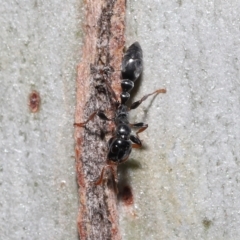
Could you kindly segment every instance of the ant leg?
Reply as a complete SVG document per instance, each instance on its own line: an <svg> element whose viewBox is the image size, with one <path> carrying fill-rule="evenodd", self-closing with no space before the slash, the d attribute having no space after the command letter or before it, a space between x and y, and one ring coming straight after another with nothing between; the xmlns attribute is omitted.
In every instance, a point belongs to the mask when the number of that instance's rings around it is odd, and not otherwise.
<svg viewBox="0 0 240 240"><path fill-rule="evenodd" d="M150 96L154 94L165 93L166 93L166 89L159 89L157 90L152 93L148 94L141 98L143 99L140 100L135 102L130 106L130 110L133 109L135 109L144 101Z"/></svg>
<svg viewBox="0 0 240 240"><path fill-rule="evenodd" d="M133 135L130 135L130 140L133 142L132 147L133 148L141 148L142 147L142 143L140 139L137 137Z"/></svg>
<svg viewBox="0 0 240 240"><path fill-rule="evenodd" d="M110 168L111 171L113 175L115 183L116 183L117 178L117 174L116 172L111 165L107 165L102 168L101 174L98 180L94 182L96 183L93 184L97 185L101 185L103 183L104 177L104 173L106 170L106 168Z"/></svg>
<svg viewBox="0 0 240 240"><path fill-rule="evenodd" d="M97 111L93 113L92 113L88 119L84 122L80 123L74 123L74 126L83 127L90 121L93 120L93 119L97 113Z"/></svg>
<svg viewBox="0 0 240 240"><path fill-rule="evenodd" d="M143 132L144 131L148 128L148 124L146 124L142 122L138 123L130 124L131 127L140 127L140 128L136 133L136 134L139 139L139 133Z"/></svg>
<svg viewBox="0 0 240 240"><path fill-rule="evenodd" d="M109 119L105 114L103 111L99 110L97 113L98 117L103 120L110 121L113 119Z"/></svg>
<svg viewBox="0 0 240 240"><path fill-rule="evenodd" d="M108 121L110 121L113 119L110 119L105 115L103 111L99 110L97 111L96 111L90 115L90 116L85 122L79 123L74 123L74 126L83 127L90 121L94 119L93 118L97 115L100 119Z"/></svg>
<svg viewBox="0 0 240 240"><path fill-rule="evenodd" d="M136 133L137 136L131 135L130 136L130 140L135 144L132 144L132 147L135 148L140 148L142 147L142 143L140 139L139 138L139 133L140 133L147 129L148 126L149 125L141 122L140 123L130 124L131 127L140 127L140 128Z"/></svg>
<svg viewBox="0 0 240 240"><path fill-rule="evenodd" d="M133 145L132 143L132 148L141 148L142 146L143 145L139 145L134 143Z"/></svg>

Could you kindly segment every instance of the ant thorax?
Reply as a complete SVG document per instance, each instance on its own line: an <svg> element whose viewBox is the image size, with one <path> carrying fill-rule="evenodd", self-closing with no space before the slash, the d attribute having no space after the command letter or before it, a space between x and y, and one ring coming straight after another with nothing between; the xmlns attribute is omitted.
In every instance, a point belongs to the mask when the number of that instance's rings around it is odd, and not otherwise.
<svg viewBox="0 0 240 240"><path fill-rule="evenodd" d="M114 119L116 125L118 126L120 124L129 124L129 119L128 121L129 116L128 111L128 107L125 105L121 105L117 108Z"/></svg>

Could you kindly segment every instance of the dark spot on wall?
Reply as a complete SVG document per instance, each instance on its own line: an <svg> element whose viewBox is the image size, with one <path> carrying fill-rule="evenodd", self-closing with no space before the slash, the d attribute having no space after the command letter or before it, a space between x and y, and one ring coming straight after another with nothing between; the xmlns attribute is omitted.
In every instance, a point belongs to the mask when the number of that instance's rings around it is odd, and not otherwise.
<svg viewBox="0 0 240 240"><path fill-rule="evenodd" d="M211 227L212 223L212 221L206 218L202 221L203 227L204 225L205 230L207 230Z"/></svg>
<svg viewBox="0 0 240 240"><path fill-rule="evenodd" d="M124 204L128 206L133 204L133 195L132 190L130 186L127 186L123 187L123 188L120 193L120 199Z"/></svg>
<svg viewBox="0 0 240 240"><path fill-rule="evenodd" d="M40 103L41 101L39 93L37 91L33 90L29 95L28 103L30 111L34 113L38 112L40 107Z"/></svg>

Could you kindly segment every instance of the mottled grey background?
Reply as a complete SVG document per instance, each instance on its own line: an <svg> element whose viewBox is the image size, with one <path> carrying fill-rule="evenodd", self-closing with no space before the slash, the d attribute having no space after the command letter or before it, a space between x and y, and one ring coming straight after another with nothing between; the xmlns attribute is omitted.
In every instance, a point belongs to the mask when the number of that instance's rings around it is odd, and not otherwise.
<svg viewBox="0 0 240 240"><path fill-rule="evenodd" d="M124 240L195 239L240 239L240 171L240 104L239 67L240 45L240 2L236 0L230 1L183 1L132 0L127 2L127 29L126 33L127 45L138 40L142 46L144 54L144 72L134 94L135 101L145 94L162 87L167 88L167 93L147 100L137 109L131 112L131 121L143 121L149 124L149 128L140 135L145 147L141 150L134 151L130 159L120 171L122 178L126 177L133 190L134 196L134 206L127 207L120 203L121 226ZM82 34L81 30L82 14L82 1L47 1L4 1L0 7L0 172L0 239L9 240L30 239L48 239L77 240L76 220L78 199L75 178L73 128L74 116L76 67L81 57ZM39 113L30 113L27 105L28 95L33 89L40 92L42 103Z"/></svg>
<svg viewBox="0 0 240 240"><path fill-rule="evenodd" d="M81 4L76 0L64 1L23 1L4 1L0 7L0 108L0 230L0 240L7 240L58 240L77 239L76 223L78 198L75 177L73 129L75 100L76 65L80 58L81 40ZM34 114L29 112L28 103L28 95L33 90L37 90L40 94L42 102L39 112Z"/></svg>

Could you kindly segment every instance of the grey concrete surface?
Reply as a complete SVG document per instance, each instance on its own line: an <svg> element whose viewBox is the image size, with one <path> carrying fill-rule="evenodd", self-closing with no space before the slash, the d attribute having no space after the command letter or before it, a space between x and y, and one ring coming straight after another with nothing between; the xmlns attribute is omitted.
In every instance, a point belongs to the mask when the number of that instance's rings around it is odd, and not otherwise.
<svg viewBox="0 0 240 240"><path fill-rule="evenodd" d="M133 94L135 101L147 93L163 87L167 88L167 93L147 100L137 109L131 112L132 122L143 121L149 124L149 128L140 135L145 147L140 150L134 150L128 162L120 168L120 178L125 179L131 186L134 196L134 203L130 207L120 202L120 222L124 240L207 239L240 239L240 189L239 185L240 143L240 106L239 67L240 45L240 2L236 0L230 1L197 1L129 0L127 4L127 29L126 33L127 45L137 40L142 45L144 56L144 72ZM76 66L80 59L82 35L80 26L82 14L81 1L4 1L0 7L0 179L0 239L8 240L29 239L65 239L73 240L77 239L76 221L77 213L77 189L75 179L73 130L72 125L74 117ZM42 101L40 111L34 114L29 112L28 103L28 94L33 90L39 91Z"/></svg>
<svg viewBox="0 0 240 240"><path fill-rule="evenodd" d="M127 37L128 43L137 40L141 43L144 53L145 66L139 89L133 99L138 99L145 94L163 86L167 88L167 94L159 96L152 100L148 100L131 114L133 121L139 121L143 120L149 124L149 128L141 134L147 148L140 151L134 151L131 158L141 166L127 170L131 178L131 182L135 198L135 204L128 212L123 211L122 220L125 232L125 239L146 239L150 240L167 239L240 239L240 189L239 182L240 174L239 170L240 160L240 89L239 82L240 30L240 1L128 1L127 28Z"/></svg>
<svg viewBox="0 0 240 240"><path fill-rule="evenodd" d="M76 223L78 198L75 176L73 130L75 99L75 92L76 64L80 58L81 29L80 20L80 2L76 1L5 1L1 3L0 12L0 127L0 240L14 240L27 239L32 240L55 239L77 239ZM30 113L28 105L28 96L32 90L39 91L41 99L41 106L39 113Z"/></svg>

